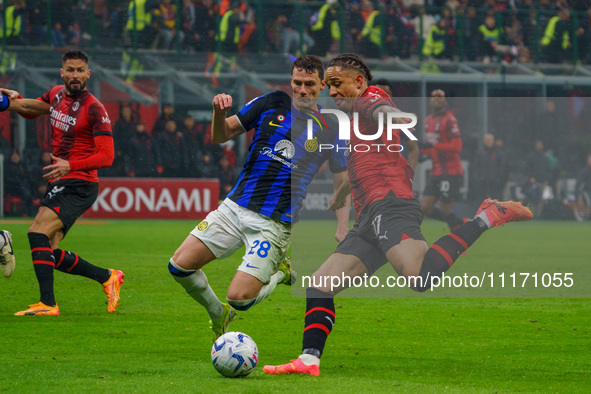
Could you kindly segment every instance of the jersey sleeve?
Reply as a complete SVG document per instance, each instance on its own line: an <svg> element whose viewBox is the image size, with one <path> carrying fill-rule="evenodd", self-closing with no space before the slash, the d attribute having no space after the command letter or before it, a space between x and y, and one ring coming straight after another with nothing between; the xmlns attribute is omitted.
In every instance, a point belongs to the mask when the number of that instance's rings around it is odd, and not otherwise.
<svg viewBox="0 0 591 394"><path fill-rule="evenodd" d="M379 106L387 105L391 107L396 108L396 107L390 96L384 91L374 86L370 86L359 100L355 110L359 113L360 118L372 119L373 113Z"/></svg>
<svg viewBox="0 0 591 394"><path fill-rule="evenodd" d="M337 137L335 140L334 145L337 149L332 149L329 158L329 168L332 173L337 173L341 172L346 171L347 157L346 155L347 151L346 141L342 140Z"/></svg>
<svg viewBox="0 0 591 394"><path fill-rule="evenodd" d="M259 118L266 108L269 100L269 94L265 94L267 95L260 96L252 100L243 106L237 114L236 114L239 121L246 131L248 131L256 127Z"/></svg>
<svg viewBox="0 0 591 394"><path fill-rule="evenodd" d="M51 93L53 89L54 88L51 88L44 94L40 97L36 99L39 100L43 101L47 103L51 103L51 99L50 99L52 94Z"/></svg>
<svg viewBox="0 0 591 394"><path fill-rule="evenodd" d="M112 128L111 121L103 105L99 101L95 101L89 108L89 124L90 122L93 137L99 137L97 136L107 135L112 137Z"/></svg>
<svg viewBox="0 0 591 394"><path fill-rule="evenodd" d="M446 131L447 134L447 138L451 140L451 139L458 138L462 135L460 135L460 130L458 122L456 118L453 114L450 114L447 124Z"/></svg>

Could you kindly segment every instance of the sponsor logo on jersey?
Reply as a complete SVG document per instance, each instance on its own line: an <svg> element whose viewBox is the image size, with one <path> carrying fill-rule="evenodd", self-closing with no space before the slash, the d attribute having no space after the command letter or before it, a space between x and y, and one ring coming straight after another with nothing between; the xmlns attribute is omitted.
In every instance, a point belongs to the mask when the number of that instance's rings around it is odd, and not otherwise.
<svg viewBox="0 0 591 394"><path fill-rule="evenodd" d="M52 126L56 128L65 132L68 132L70 126L75 126L78 119L55 109L54 107L50 107L50 122Z"/></svg>
<svg viewBox="0 0 591 394"><path fill-rule="evenodd" d="M293 169L297 168L297 165L289 161L295 154L295 148L293 144L289 141L284 139L279 141L275 146L274 149L268 147L264 147L259 154L269 157L274 160L277 161L290 168Z"/></svg>
<svg viewBox="0 0 591 394"><path fill-rule="evenodd" d="M269 125L272 126L277 127L281 126L281 123L285 120L285 116L281 114L279 114L276 119L279 124L274 123L274 121L273 120L269 122Z"/></svg>

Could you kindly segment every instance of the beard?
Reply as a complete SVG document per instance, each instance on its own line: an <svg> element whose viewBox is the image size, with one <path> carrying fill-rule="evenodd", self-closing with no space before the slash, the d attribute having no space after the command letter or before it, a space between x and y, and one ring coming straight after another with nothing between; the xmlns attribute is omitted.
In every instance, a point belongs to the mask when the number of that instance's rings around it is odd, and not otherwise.
<svg viewBox="0 0 591 394"><path fill-rule="evenodd" d="M64 81L69 94L73 95L77 95L79 94L86 89L86 82L76 81L69 81L71 82L67 83ZM78 85L74 85L75 82Z"/></svg>

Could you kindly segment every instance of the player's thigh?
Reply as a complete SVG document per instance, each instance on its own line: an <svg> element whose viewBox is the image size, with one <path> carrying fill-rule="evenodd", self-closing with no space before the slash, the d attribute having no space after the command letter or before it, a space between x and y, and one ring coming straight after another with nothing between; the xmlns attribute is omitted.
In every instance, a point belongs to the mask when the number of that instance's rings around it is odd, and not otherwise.
<svg viewBox="0 0 591 394"><path fill-rule="evenodd" d="M347 276L353 278L358 276L371 275L371 272L361 259L354 255L334 252L311 277L308 287L312 287L318 290L335 295L347 288L348 281L343 280L343 276Z"/></svg>
<svg viewBox="0 0 591 394"><path fill-rule="evenodd" d="M173 255L172 259L180 268L188 270L196 270L200 269L205 265L215 259L215 256L209 248L198 238L191 234L190 233L187 237L177 249Z"/></svg>
<svg viewBox="0 0 591 394"><path fill-rule="evenodd" d="M182 268L191 269L200 269L201 267L214 259L224 259L234 253L243 246L241 230L239 227L240 219L236 212L231 211L225 200L217 209L209 213L206 218L195 227L187 238L179 248L173 257L174 262ZM175 255L179 258L180 262L176 260ZM184 258L179 255L184 254Z"/></svg>
<svg viewBox="0 0 591 394"><path fill-rule="evenodd" d="M454 201L443 201L443 200L439 202L439 209L441 213L442 217L443 217L447 216L451 214L453 209Z"/></svg>
<svg viewBox="0 0 591 394"><path fill-rule="evenodd" d="M277 272L281 264L287 253L291 239L291 225L267 218L250 211L244 212L242 232L245 251L242 262L238 270L250 275L257 279L264 284L269 283L271 276Z"/></svg>
<svg viewBox="0 0 591 394"><path fill-rule="evenodd" d="M51 240L57 232L63 227L63 223L55 211L45 206L41 206L38 211L28 231L28 232L41 233L47 235Z"/></svg>
<svg viewBox="0 0 591 394"><path fill-rule="evenodd" d="M257 297L263 287L263 283L258 279L252 275L239 270L235 274L229 287L226 296L227 299L236 301L251 300Z"/></svg>
<svg viewBox="0 0 591 394"><path fill-rule="evenodd" d="M419 274L424 257L428 249L428 245L425 240L411 239L410 238L401 241L400 243L390 248L386 253L386 257L398 274L398 275L407 277L420 275Z"/></svg>
<svg viewBox="0 0 591 394"><path fill-rule="evenodd" d="M430 215L433 211L434 206L437 201L438 197L433 195L424 195L421 199L421 207L423 211L426 215Z"/></svg>

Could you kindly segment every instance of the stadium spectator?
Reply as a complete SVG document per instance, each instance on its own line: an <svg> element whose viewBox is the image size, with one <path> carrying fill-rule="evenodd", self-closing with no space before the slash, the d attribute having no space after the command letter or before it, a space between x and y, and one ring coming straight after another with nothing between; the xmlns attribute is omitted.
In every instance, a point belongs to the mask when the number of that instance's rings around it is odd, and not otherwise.
<svg viewBox="0 0 591 394"><path fill-rule="evenodd" d="M220 173L220 168L219 164L216 164L212 158L212 154L205 152L201 155L199 169L201 178L210 178L212 179L217 178Z"/></svg>
<svg viewBox="0 0 591 394"><path fill-rule="evenodd" d="M175 110L173 104L169 103L164 103L162 106L160 115L159 116L154 124L152 129L151 134L154 138L158 138L161 133L165 130L165 125L168 120L174 120L176 123Z"/></svg>
<svg viewBox="0 0 591 394"><path fill-rule="evenodd" d="M40 290L40 302L29 305L29 309L15 313L18 315L60 315L59 307L55 300L53 284L54 268L70 274L83 276L101 283L108 300L108 312L115 312L120 298L119 294L124 275L121 271L94 266L74 253L59 249L59 244L79 216L92 206L98 195L99 186L96 170L112 164L114 153L111 125L107 112L101 102L88 92L86 86L90 73L87 54L77 50L64 53L60 70L64 85L54 86L38 99L22 99L18 92L2 88L0 92L4 95L0 104L0 110L10 110L27 117L50 115L52 119L53 163L45 168L44 178L50 182L37 214L28 232L34 268Z"/></svg>
<svg viewBox="0 0 591 394"><path fill-rule="evenodd" d="M310 49L309 53L321 56L325 56L330 51L332 46L340 40L341 32L338 20L337 0L326 0L326 1L317 12L312 15L310 26L310 34L314 42L314 46Z"/></svg>
<svg viewBox="0 0 591 394"><path fill-rule="evenodd" d="M383 52L385 54L382 35L385 34L382 30L382 26L385 22L384 16L381 10L372 8L358 37L358 41L360 53L367 57L379 58Z"/></svg>
<svg viewBox="0 0 591 394"><path fill-rule="evenodd" d="M531 219L531 213L520 204L512 202L499 202L495 200L484 200L474 219L466 222L453 232L441 238L429 248L421 232L420 225L423 217L418 200L413 197L412 186L413 169L401 155L375 150L367 155L367 151L359 152L353 148L347 158L348 185L339 191L331 201L330 209L339 207L344 196L351 192L353 201L359 220L333 253L313 275L317 281L310 280L307 294L302 353L296 360L283 365L262 367L264 372L270 374L305 374L318 376L320 359L328 337L334 327L336 314L334 296L351 285L344 280L335 288L329 282L318 279L333 277L359 277L370 276L389 261L400 276L423 278L414 284L415 289L422 291L431 288L432 278L439 277L450 268L456 259L488 229L510 222ZM367 85L372 78L371 71L360 58L352 54L342 54L328 62L326 78L330 93L341 111L360 113L358 125L361 133L370 133L377 129L379 116L396 111L393 101L380 89ZM352 132L349 146L365 142ZM381 142L390 143L383 134ZM396 143L400 143L398 135L394 133ZM345 98L358 98L354 102Z"/></svg>
<svg viewBox="0 0 591 394"><path fill-rule="evenodd" d="M487 133L483 136L482 145L475 157L471 167L471 173L475 192L474 195L478 202L487 197L495 199L499 199L503 197L503 191L505 184L505 178L503 173L506 167L505 156L501 148L496 145L495 137L491 133Z"/></svg>
<svg viewBox="0 0 591 394"><path fill-rule="evenodd" d="M589 153L586 158L586 164L579 172L577 176L576 181L575 189L577 196L577 200L580 196L581 192L586 191L591 197L591 153Z"/></svg>
<svg viewBox="0 0 591 394"><path fill-rule="evenodd" d="M479 26L478 30L479 36L479 46L478 58L482 60L486 63L488 63L496 57L497 53L497 48L500 44L502 33L501 29L497 27L495 17L491 15L487 15L484 20L483 24Z"/></svg>
<svg viewBox="0 0 591 394"><path fill-rule="evenodd" d="M254 138L247 161L234 188L218 209L210 213L188 236L170 259L168 267L175 280L198 302L208 311L215 340L226 331L235 314L235 309L246 310L267 298L279 283L293 284L289 261L285 259L291 237L291 226L297 219L307 185L323 163L328 159L335 178L335 190L345 183L344 152L307 152L303 147L306 137L304 125L309 117L304 113L317 109L317 98L324 87L322 62L318 57L306 55L293 62L291 83L294 100L285 92L275 91L250 101L237 114L226 118L227 112L232 106L232 97L225 94L216 95L213 101L212 136L215 141L222 143L255 127ZM225 303L220 302L208 283L202 267L217 258L222 259L231 255L244 245L247 251L227 291ZM319 132L319 128L315 128L318 143L335 142L338 133L336 125L330 120L330 127ZM347 230L349 207L344 207L340 212L338 229L340 233ZM261 155L259 147L271 136L277 140L278 146ZM283 123L286 119L301 123L301 128ZM293 181L301 186L293 193L288 192ZM297 166L301 159L306 164Z"/></svg>
<svg viewBox="0 0 591 394"><path fill-rule="evenodd" d="M437 59L451 59L451 49L447 44L447 20L439 15L435 15L435 23L430 28L423 46L422 52L424 56Z"/></svg>
<svg viewBox="0 0 591 394"><path fill-rule="evenodd" d="M459 125L453 110L449 110L445 92L439 88L431 92L430 101L431 112L425 119L425 133L424 140L421 144L421 153L429 155L433 164L421 201L421 206L424 214L437 220L445 221L449 226L451 231L456 230L463 222L453 211L454 202L460 197L460 192L463 176L463 169L460 154L462 150L462 142ZM434 206L438 202L439 208Z"/></svg>
<svg viewBox="0 0 591 394"><path fill-rule="evenodd" d="M540 42L542 53L542 61L549 63L558 63L570 59L572 43L571 39L572 31L570 17L570 11L567 9L559 10L556 16L550 18L544 32L543 37Z"/></svg>
<svg viewBox="0 0 591 394"><path fill-rule="evenodd" d="M218 176L220 183L220 200L224 200L230 191L231 191L235 181L235 177L233 169L227 157L223 156L219 163L220 167L220 171Z"/></svg>
<svg viewBox="0 0 591 394"><path fill-rule="evenodd" d="M32 202L31 189L29 182L28 173L22 160L20 154L17 150L13 150L9 157L5 157L4 180L5 206L4 208L5 215L12 216L27 216L31 215Z"/></svg>
<svg viewBox="0 0 591 394"><path fill-rule="evenodd" d="M152 12L152 19L153 27L158 30L158 36L159 40L158 44L158 48L166 50L173 49L173 40L178 40L179 44L184 41L185 34L182 29L182 25L180 30L176 20L177 16L177 5L172 3L172 0L159 0L157 7Z"/></svg>
<svg viewBox="0 0 591 394"><path fill-rule="evenodd" d="M126 25L126 17L128 9L127 10L128 0L106 0L106 6L108 13L108 27L110 31L110 35L113 39L118 40L122 38L125 25Z"/></svg>
<svg viewBox="0 0 591 394"><path fill-rule="evenodd" d="M79 44L79 32L77 29L76 20L74 14L74 0L56 0L51 3L52 27L52 31L53 45L58 48L63 48L67 46L75 46Z"/></svg>
<svg viewBox="0 0 591 394"><path fill-rule="evenodd" d="M345 16L346 17L345 21L346 31L349 34L344 35L345 44L345 48L348 48L352 52L359 52L359 43L358 38L361 32L365 25L365 22L361 13L360 4L357 0L355 0L350 3L350 6L344 10Z"/></svg>
<svg viewBox="0 0 591 394"><path fill-rule="evenodd" d="M195 41L195 31L196 27L195 23L197 19L196 9L195 5L192 0L183 0L182 3L181 20L182 30L184 38L182 44L183 48L195 49L196 42Z"/></svg>
<svg viewBox="0 0 591 394"><path fill-rule="evenodd" d="M194 49L199 52L208 52L214 50L216 29L215 22L216 18L213 0L202 0L197 2L195 11L196 15L193 31L194 31L193 35Z"/></svg>
<svg viewBox="0 0 591 394"><path fill-rule="evenodd" d="M136 121L133 115L133 111L129 103L123 103L120 109L120 116L113 126L113 134L115 151L115 155L113 165L104 172L104 176L123 176L126 174L125 167L125 155L128 150L127 146L134 134Z"/></svg>
<svg viewBox="0 0 591 394"><path fill-rule="evenodd" d="M162 168L158 166L158 163L155 140L147 133L145 124L140 122L135 125L135 133L128 143L125 158L125 167L127 175L133 177L154 177L163 172Z"/></svg>
<svg viewBox="0 0 591 394"><path fill-rule="evenodd" d="M25 45L24 35L27 33L27 28L25 18L26 8L25 0L16 0L7 6L3 12L3 18L5 26L2 25L2 21L0 21L0 39L5 39L7 45Z"/></svg>
<svg viewBox="0 0 591 394"><path fill-rule="evenodd" d="M29 44L34 46L47 44L47 4L46 0L27 0L26 7L26 12L30 31L29 36Z"/></svg>
<svg viewBox="0 0 591 394"><path fill-rule="evenodd" d="M525 161L525 174L527 179L522 191L525 196L525 200L532 209L532 212L536 215L541 212L543 205L542 195L545 188L550 186L550 177L552 169L550 161L544 151L544 143L540 140L536 140L534 144L534 151L528 155Z"/></svg>
<svg viewBox="0 0 591 394"><path fill-rule="evenodd" d="M43 179L44 172L43 168L44 168L52 164L51 153L48 151L43 150L39 152L39 157L36 163L30 167L29 171L30 177L29 177L31 185L31 191L33 199L33 205L37 208L46 191L48 184L47 180Z"/></svg>
<svg viewBox="0 0 591 394"><path fill-rule="evenodd" d="M157 139L158 143L157 147L159 164L163 169L162 177L183 177L188 166L187 164L188 160L187 145L183 133L178 130L176 122L172 119L165 122L165 131L159 135Z"/></svg>
<svg viewBox="0 0 591 394"><path fill-rule="evenodd" d="M135 0L129 2L128 11L128 18L125 27L126 42L134 46L137 38L137 45L141 48L152 48L158 33L152 26L152 11L155 6L154 0Z"/></svg>
<svg viewBox="0 0 591 394"><path fill-rule="evenodd" d="M186 114L183 120L183 124L181 130L186 144L188 157L187 158L187 166L185 176L190 177L200 177L200 172L199 168L200 160L203 150L203 136L201 128L195 121L194 117L190 114Z"/></svg>
<svg viewBox="0 0 591 394"><path fill-rule="evenodd" d="M240 0L232 0L230 9L222 15L217 31L216 40L219 44L220 52L226 54L236 54L238 51L238 44L240 41Z"/></svg>

